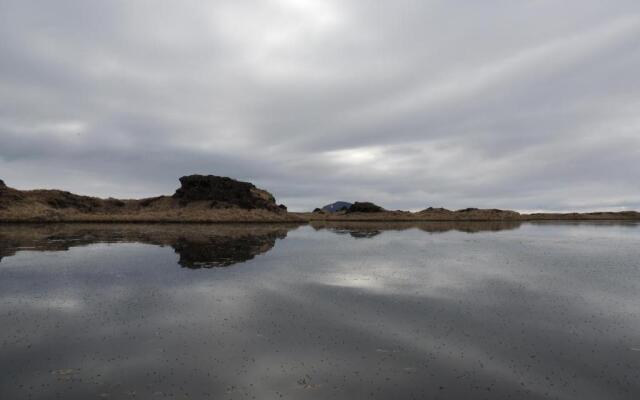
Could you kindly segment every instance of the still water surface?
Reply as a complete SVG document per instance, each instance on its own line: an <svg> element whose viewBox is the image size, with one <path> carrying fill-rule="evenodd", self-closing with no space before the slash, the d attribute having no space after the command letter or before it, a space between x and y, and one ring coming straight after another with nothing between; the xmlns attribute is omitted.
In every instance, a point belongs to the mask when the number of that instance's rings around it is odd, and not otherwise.
<svg viewBox="0 0 640 400"><path fill-rule="evenodd" d="M640 224L484 224L480 223L384 224L351 223L310 226L268 225L97 225L0 226L0 399L281 399L510 399L640 399Z"/></svg>

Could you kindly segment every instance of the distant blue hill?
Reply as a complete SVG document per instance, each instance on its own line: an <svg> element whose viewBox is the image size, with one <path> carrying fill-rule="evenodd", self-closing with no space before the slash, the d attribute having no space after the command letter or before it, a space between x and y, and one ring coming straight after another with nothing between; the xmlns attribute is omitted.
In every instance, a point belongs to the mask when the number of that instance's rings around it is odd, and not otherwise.
<svg viewBox="0 0 640 400"><path fill-rule="evenodd" d="M343 201L338 201L331 204L326 205L321 209L328 212L336 212L342 210L343 208L347 208L351 207L352 203L347 202Z"/></svg>

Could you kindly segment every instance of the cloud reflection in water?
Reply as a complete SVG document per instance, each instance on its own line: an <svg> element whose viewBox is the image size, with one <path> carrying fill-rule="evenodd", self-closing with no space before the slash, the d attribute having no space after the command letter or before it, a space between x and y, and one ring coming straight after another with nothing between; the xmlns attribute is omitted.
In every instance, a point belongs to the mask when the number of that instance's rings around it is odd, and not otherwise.
<svg viewBox="0 0 640 400"><path fill-rule="evenodd" d="M635 300L640 280L637 269L639 229L637 225L571 224L525 224L516 229L465 232L466 227L432 235L415 226L377 226L379 234L364 240L333 234L331 230L277 226L106 227L2 227L0 274L0 369L7 372L0 380L0 390L11 398L47 399L59 395L66 399L139 397L244 398L411 398L505 398L632 399L639 390L638 353L632 350L640 336L640 316ZM229 260L228 249L237 248L243 257L254 256L236 267L194 271L175 267L182 258L180 239L201 250L186 253L194 262ZM219 254L222 236L235 240ZM338 229L362 231L362 226Z"/></svg>

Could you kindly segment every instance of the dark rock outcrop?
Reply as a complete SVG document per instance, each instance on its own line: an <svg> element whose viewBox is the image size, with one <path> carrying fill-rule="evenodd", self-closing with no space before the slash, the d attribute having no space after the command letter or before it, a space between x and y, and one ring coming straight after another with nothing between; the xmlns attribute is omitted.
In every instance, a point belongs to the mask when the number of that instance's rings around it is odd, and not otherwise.
<svg viewBox="0 0 640 400"><path fill-rule="evenodd" d="M382 207L370 202L356 202L351 205L347 211L347 213L354 213L358 212L365 213L375 213L385 211Z"/></svg>
<svg viewBox="0 0 640 400"><path fill-rule="evenodd" d="M239 181L226 177L222 177L210 175L189 175L180 178L181 187L177 189L173 197L180 200L180 203L184 205L194 201L211 201L211 208L225 208L231 206L236 206L245 209L265 209L273 211L283 211L283 209L277 205L273 196L269 193L263 190L256 188L252 183Z"/></svg>
<svg viewBox="0 0 640 400"><path fill-rule="evenodd" d="M6 188L7 187L3 180L1 178L0 180L0 189Z"/></svg>

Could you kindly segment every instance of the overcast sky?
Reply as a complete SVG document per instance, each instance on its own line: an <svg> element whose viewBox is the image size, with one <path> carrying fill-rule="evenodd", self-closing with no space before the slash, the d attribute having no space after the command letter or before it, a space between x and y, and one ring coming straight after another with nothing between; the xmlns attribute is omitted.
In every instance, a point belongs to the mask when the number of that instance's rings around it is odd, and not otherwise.
<svg viewBox="0 0 640 400"><path fill-rule="evenodd" d="M64 1L0 0L0 179L16 188L59 188L83 194L132 198L174 193L181 175L196 173L222 175L249 181L271 192L292 210L312 209L335 200L370 200L390 209L489 207L534 210L640 209L640 3L636 0L420 1L314 1L310 0L210 1Z"/></svg>

